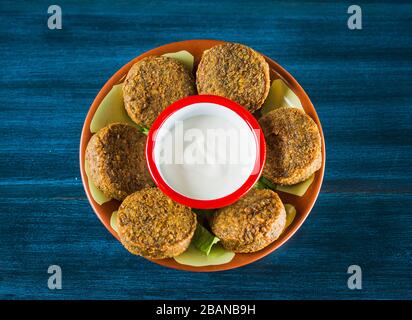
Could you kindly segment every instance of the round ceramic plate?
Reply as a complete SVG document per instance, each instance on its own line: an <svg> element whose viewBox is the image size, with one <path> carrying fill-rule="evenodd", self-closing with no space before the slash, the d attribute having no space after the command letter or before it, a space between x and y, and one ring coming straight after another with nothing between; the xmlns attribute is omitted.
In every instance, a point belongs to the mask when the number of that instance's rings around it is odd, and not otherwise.
<svg viewBox="0 0 412 320"><path fill-rule="evenodd" d="M325 143L321 125L315 110L309 98L303 89L293 77L284 69L274 61L269 58L264 56L270 67L270 71L271 81L281 78L298 97L305 111L318 125L322 141L322 165L315 175L314 180L305 194L301 197L281 192L278 193L284 203L289 203L294 205L297 211L296 216L292 223L277 240L265 248L257 252L244 254L237 254L229 263L218 265L199 267L194 267L177 263L174 259L170 259L150 260L156 263L168 267L183 270L202 272L226 270L235 268L249 264L269 254L274 251L286 242L301 226L309 214L315 202L320 191L324 174L325 162ZM85 170L85 152L87 144L91 137L90 126L91 121L99 105L114 85L120 83L133 64L147 56L158 55L185 50L191 53L195 57L194 66L194 71L201 58L202 52L218 44L224 43L224 41L210 40L189 40L164 45L146 52L142 54L126 64L109 79L100 91L93 102L87 114L81 135L80 148L80 166L83 185L89 201L94 211L100 220L117 240L119 235L110 227L110 219L113 211L118 209L120 202L115 200L100 205L94 201L91 195Z"/></svg>

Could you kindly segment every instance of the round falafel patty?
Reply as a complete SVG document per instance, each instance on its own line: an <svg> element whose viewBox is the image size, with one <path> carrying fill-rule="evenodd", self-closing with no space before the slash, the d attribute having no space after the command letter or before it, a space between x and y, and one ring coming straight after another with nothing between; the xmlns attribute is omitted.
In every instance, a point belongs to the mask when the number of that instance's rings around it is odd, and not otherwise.
<svg viewBox="0 0 412 320"><path fill-rule="evenodd" d="M193 76L190 71L186 69L184 65L178 61L174 59L162 56L149 56L135 63L129 71L123 84L123 93L125 108L128 114L134 122L144 127L149 128L160 113L169 105L178 100L196 93Z"/></svg>
<svg viewBox="0 0 412 320"><path fill-rule="evenodd" d="M268 189L252 189L247 195L228 207L220 209L215 213L211 221L211 228L214 234L220 239L222 244L226 249L239 253L248 253L257 251L263 249L278 238L284 229L286 222L286 213L282 201L276 193Z"/></svg>
<svg viewBox="0 0 412 320"><path fill-rule="evenodd" d="M177 256L185 251L189 245L195 231L197 222L196 215L192 212L190 208L175 202L166 196L158 188L145 188L127 197L120 206L117 216L118 221L118 232L121 242L127 250L134 254L143 256L147 258L158 259L168 258Z"/></svg>
<svg viewBox="0 0 412 320"><path fill-rule="evenodd" d="M222 96L232 100L238 103L247 109L252 112L260 108L269 93L270 83L269 65L261 55L249 47L235 43L227 43L215 46L208 50L204 51L197 70L197 89L199 94L208 94Z"/></svg>
<svg viewBox="0 0 412 320"><path fill-rule="evenodd" d="M154 185L146 166L145 151L146 136L133 126L127 124L115 123L107 126L99 130L90 140L86 149L86 157L90 170L90 177L98 189L100 189L107 197L122 200L128 195L145 187Z"/></svg>
<svg viewBox="0 0 412 320"><path fill-rule="evenodd" d="M301 109L285 107L273 110L260 118L259 122L262 128L266 141L267 152L266 161L262 175L273 183L284 185L292 185L303 181L308 178L321 167L322 158L321 149L321 139L318 127L314 121L305 113Z"/></svg>

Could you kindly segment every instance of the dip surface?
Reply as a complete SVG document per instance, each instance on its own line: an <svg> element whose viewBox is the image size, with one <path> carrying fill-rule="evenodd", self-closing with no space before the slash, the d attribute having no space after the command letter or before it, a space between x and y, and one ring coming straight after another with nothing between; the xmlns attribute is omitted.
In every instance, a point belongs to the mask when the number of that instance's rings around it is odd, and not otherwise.
<svg viewBox="0 0 412 320"><path fill-rule="evenodd" d="M209 114L194 115L170 121L167 132L163 132L162 136L156 143L155 159L161 176L172 189L185 196L200 200L210 200L219 198L229 195L241 187L252 173L256 159L256 143L252 131L244 121L232 111L226 112L221 111Z"/></svg>

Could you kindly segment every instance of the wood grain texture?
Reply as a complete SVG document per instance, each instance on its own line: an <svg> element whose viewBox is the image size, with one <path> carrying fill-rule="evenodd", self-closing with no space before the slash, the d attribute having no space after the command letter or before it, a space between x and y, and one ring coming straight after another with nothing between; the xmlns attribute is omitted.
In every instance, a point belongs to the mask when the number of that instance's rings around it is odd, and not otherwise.
<svg viewBox="0 0 412 320"><path fill-rule="evenodd" d="M348 3L260 1L167 1L78 1L60 1L63 12L63 30L48 30L47 23L49 1L2 1L0 5L0 136L0 299L66 299L70 298L123 299L327 299L372 299L412 298L412 246L411 239L412 217L412 130L411 81L412 63L412 5L402 1L358 2L363 10L363 31L349 31L346 25ZM211 38L244 43L274 59L289 71L307 91L320 117L325 135L327 154L325 179L321 194L309 218L293 238L273 254L249 266L226 272L200 274L169 270L127 253L99 222L88 204L79 176L78 149L81 129L87 110L98 91L108 78L125 63L146 50L169 42L197 38ZM63 272L63 290L53 292L47 288L47 267L52 264L61 265ZM347 267L356 263L363 268L363 290L353 291L347 288Z"/></svg>

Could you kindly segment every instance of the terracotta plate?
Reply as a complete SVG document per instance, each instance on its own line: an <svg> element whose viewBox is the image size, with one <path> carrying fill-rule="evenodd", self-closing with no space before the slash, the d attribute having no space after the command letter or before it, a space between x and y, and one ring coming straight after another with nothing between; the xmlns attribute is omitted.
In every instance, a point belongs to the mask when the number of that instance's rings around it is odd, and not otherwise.
<svg viewBox="0 0 412 320"><path fill-rule="evenodd" d="M278 192L283 202L292 204L296 207L297 213L293 222L276 241L264 249L254 253L244 254L236 254L232 261L226 264L213 266L195 267L179 264L173 259L150 260L158 264L172 268L183 270L202 272L226 270L235 268L249 264L269 254L274 251L286 242L301 226L309 214L315 202L320 191L324 174L325 162L325 143L321 125L315 110L309 98L303 89L293 77L284 69L274 61L269 58L265 57L270 67L271 80L282 78L295 93L299 98L305 111L317 124L320 131L322 142L322 165L320 170L316 172L314 181L309 188L303 197L296 196L285 193ZM88 142L92 135L90 131L90 124L94 114L103 99L115 84L119 83L127 73L133 64L147 56L154 55L161 55L167 53L185 50L189 51L195 58L195 70L203 52L213 46L225 42L214 40L189 40L164 45L146 52L142 54L126 64L109 79L100 91L94 100L87 114L81 135L80 148L80 166L83 185L89 201L94 211L100 220L114 237L118 239L118 234L110 227L110 218L113 211L116 211L121 202L114 200L100 205L92 199L89 188L84 166L85 160L85 150Z"/></svg>

